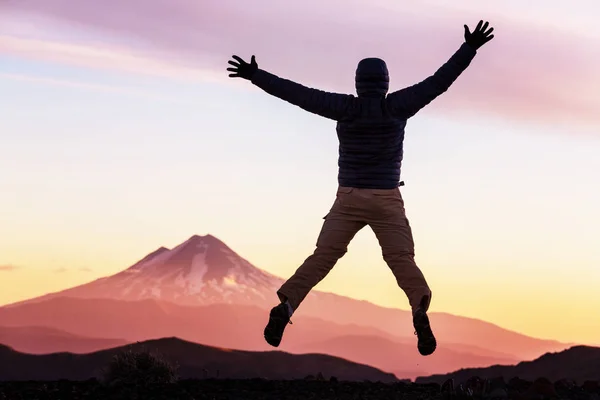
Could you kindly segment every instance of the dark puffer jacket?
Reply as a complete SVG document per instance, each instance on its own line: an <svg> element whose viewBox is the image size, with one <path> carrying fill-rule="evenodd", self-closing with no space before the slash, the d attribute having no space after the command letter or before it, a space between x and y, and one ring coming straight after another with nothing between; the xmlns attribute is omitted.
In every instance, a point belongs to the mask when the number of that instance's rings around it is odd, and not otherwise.
<svg viewBox="0 0 600 400"><path fill-rule="evenodd" d="M364 59L358 64L355 81L358 96L325 92L320 90L306 87L294 82L278 77L259 68L253 76L251 82L266 92L312 113L337 121L337 133L339 141L338 180L339 185L360 188L390 189L400 186L400 173L403 156L404 131L407 121L421 109L447 90L458 77L469 65L476 54L475 50L464 43L452 57L432 75L419 83L387 95L389 78L385 61L375 58Z"/></svg>

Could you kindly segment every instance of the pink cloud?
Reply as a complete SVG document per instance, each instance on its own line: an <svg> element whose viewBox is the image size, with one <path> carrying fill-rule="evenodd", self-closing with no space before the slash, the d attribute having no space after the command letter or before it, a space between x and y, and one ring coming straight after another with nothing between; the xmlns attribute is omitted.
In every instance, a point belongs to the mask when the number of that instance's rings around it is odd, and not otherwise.
<svg viewBox="0 0 600 400"><path fill-rule="evenodd" d="M309 86L342 92L354 92L353 75L357 60L367 56L379 56L386 60L391 73L391 87L397 89L415 83L433 73L463 43L462 23L474 24L486 16L422 4L412 3L410 8L381 0L371 2L368 8L360 0L308 0L304 2L283 2L276 0L262 0L260 8L241 0L144 0L89 2L71 0L22 0L5 3L2 7L18 18L19 13L41 15L97 35L112 43L112 59L98 43L78 46L78 52L69 52L59 46L74 46L69 44L50 43L44 52L44 37L24 55L31 57L42 55L60 62L76 63L78 59L88 59L88 67L100 67L93 59L126 71L159 71L162 76L194 77L200 75L226 80L226 63L233 52L245 58L255 53L260 67ZM471 66L447 93L433 103L431 108L450 113L472 112L550 123L578 121L583 124L600 125L600 80L596 71L600 70L600 56L594 50L599 44L591 38L585 38L546 28L523 25L514 21L493 17L491 21L496 30L496 38L480 51ZM0 51L18 52L19 47L10 49L0 41ZM57 57L57 48L64 58ZM243 83L234 81L241 88Z"/></svg>
<svg viewBox="0 0 600 400"><path fill-rule="evenodd" d="M133 73L144 73L155 76L176 76L182 78L191 77L197 72L190 68L178 67L146 55L132 54L127 47L122 47L65 43L40 39L14 37L5 35L0 37L0 52L19 55L24 58L39 59L91 68L97 68L123 71Z"/></svg>
<svg viewBox="0 0 600 400"><path fill-rule="evenodd" d="M89 45L60 42L47 40L0 35L0 53L15 55L24 59L47 61L92 69L118 71L132 74L173 79L189 83L210 82L218 82L233 85L237 83L225 78L214 69L176 65L169 62L169 57L161 53L131 49L122 46L93 44ZM4 78L33 81L38 79L40 83L55 85L61 85L91 90L107 92L119 92L130 95L141 95L149 98L157 94L137 89L103 85L93 83L9 73L0 73ZM177 99L168 99L175 102ZM164 95L159 98L165 99Z"/></svg>

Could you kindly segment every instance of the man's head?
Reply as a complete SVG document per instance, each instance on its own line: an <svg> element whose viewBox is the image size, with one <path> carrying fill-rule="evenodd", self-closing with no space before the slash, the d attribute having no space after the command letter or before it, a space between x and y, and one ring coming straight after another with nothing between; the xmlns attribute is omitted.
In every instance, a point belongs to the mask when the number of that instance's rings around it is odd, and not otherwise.
<svg viewBox="0 0 600 400"><path fill-rule="evenodd" d="M389 76L387 66L385 62L378 58L365 58L359 62L356 71L355 82L357 93L359 97L384 97L387 93L389 89Z"/></svg>

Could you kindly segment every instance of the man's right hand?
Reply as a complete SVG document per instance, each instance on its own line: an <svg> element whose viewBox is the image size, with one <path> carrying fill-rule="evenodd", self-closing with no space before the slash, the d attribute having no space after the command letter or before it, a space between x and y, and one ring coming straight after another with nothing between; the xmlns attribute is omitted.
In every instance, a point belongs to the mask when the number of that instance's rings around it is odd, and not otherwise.
<svg viewBox="0 0 600 400"><path fill-rule="evenodd" d="M489 25L489 24L486 20L485 25L482 20L480 20L474 31L470 32L468 25L464 25L465 33L465 42L475 50L477 50L482 46L489 41L494 38L493 32L494 28L490 28L490 29L486 31Z"/></svg>
<svg viewBox="0 0 600 400"><path fill-rule="evenodd" d="M237 62L229 60L231 61L227 62L235 68L227 68L227 71L234 73L228 75L233 78L240 77L251 81L253 75L257 71L258 67L254 54L251 58L251 62L247 63L239 57L235 55L231 57L237 61Z"/></svg>

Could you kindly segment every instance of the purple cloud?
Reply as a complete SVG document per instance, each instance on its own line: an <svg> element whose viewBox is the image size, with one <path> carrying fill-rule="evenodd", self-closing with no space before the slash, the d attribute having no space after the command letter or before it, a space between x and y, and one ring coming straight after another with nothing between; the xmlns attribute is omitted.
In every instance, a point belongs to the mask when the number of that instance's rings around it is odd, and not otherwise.
<svg viewBox="0 0 600 400"><path fill-rule="evenodd" d="M241 0L141 0L96 2L69 0L19 0L3 4L5 10L50 18L103 38L104 46L119 48L120 59L107 56L93 66L132 69L132 55L139 55L153 60L166 71L179 68L189 73L210 74L226 80L226 61L234 53L248 59L254 53L260 67L309 86L342 92L353 92L353 74L358 59L369 56L378 56L386 59L391 75L391 88L396 89L415 83L433 73L461 45L464 22L474 26L481 16L444 8L414 3L409 8L392 2L374 1L367 7L359 0L308 0L304 2L281 2L277 0L261 0L261 8ZM467 112L548 123L600 124L600 80L596 71L600 70L600 54L594 50L600 45L594 39L578 37L547 28L538 28L495 17L491 22L496 30L496 38L481 50L471 66L449 92L432 104L434 110L453 114ZM66 62L90 56L81 48L61 61ZM144 70L144 62L135 67ZM35 56L35 51L28 51L28 56ZM87 43L90 52L95 45Z"/></svg>

